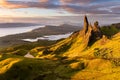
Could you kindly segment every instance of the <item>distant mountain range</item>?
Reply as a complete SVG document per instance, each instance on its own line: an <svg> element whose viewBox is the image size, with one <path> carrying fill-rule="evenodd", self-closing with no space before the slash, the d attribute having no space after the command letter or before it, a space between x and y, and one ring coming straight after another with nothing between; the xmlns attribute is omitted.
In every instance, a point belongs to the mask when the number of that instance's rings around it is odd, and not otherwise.
<svg viewBox="0 0 120 80"><path fill-rule="evenodd" d="M17 34L5 36L6 37L0 37L0 45L1 47L11 45L12 44L13 45L25 43L29 43L22 40L23 39L30 39L34 38L32 39L39 37L41 37L45 35L52 35L65 34L71 32L75 32L73 31L79 30L82 28L80 27L66 24L62 24L64 25L56 26L46 25L46 26L42 28L38 28L33 30L29 32Z"/></svg>
<svg viewBox="0 0 120 80"><path fill-rule="evenodd" d="M0 28L9 28L22 27L26 27L39 25L41 24L29 23L0 23Z"/></svg>

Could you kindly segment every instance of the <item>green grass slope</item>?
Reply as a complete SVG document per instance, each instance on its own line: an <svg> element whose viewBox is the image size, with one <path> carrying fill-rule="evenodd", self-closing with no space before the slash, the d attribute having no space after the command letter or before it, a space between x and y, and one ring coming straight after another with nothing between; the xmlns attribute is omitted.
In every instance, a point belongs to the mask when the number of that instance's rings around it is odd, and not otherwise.
<svg viewBox="0 0 120 80"><path fill-rule="evenodd" d="M105 26L101 27L101 30L103 34L109 37L111 37L111 36L116 34L116 33L120 32L120 23L116 23L118 24L113 24L109 26Z"/></svg>
<svg viewBox="0 0 120 80"><path fill-rule="evenodd" d="M63 40L58 41L56 44L45 46L39 46L28 49L30 47L25 47L21 49L26 49L30 50L29 52L37 58L26 58L20 55L23 55L23 52L20 51L16 52L18 54L13 54L8 50L7 54L0 54L0 80L120 80L120 32L113 28L109 30L108 36L103 35L103 34L107 33L106 30L107 28L104 29L102 28L104 33L102 34L103 36L99 37L98 36L99 28L89 25L88 27L87 19L85 16L85 25L83 29L83 30L75 32L69 37ZM22 46L20 46L16 48L20 50ZM110 32L110 31L114 31L112 32ZM92 29L95 28L97 29Z"/></svg>
<svg viewBox="0 0 120 80"><path fill-rule="evenodd" d="M102 32L109 34L109 35L106 36L104 35L99 39L93 42L92 43L92 44L85 47L85 41L91 39L87 37L85 40L84 38L86 35L83 36L83 34L81 37L82 31L73 33L70 37L63 40L54 45L48 47L41 50L36 53L39 53L35 56L43 59L47 58L48 59L55 59L55 58L59 60L60 59L76 60L79 62L69 64L71 68L74 68L79 69L79 65L78 63L82 61L83 65L84 63L84 67L81 72L81 70L79 70L74 74L70 76L70 80L119 80L120 73L119 75L120 69L120 36L120 32L115 27L113 30L112 26L110 30L111 31L107 30L111 33L107 33L106 30L108 29L104 29ZM102 27L101 31L103 29ZM88 32L89 34L89 29ZM88 33L87 36L89 35ZM91 35L93 35L92 33ZM115 34L116 33L118 34ZM113 35L114 34L116 35Z"/></svg>
<svg viewBox="0 0 120 80"><path fill-rule="evenodd" d="M97 41L91 46L85 50L80 52L79 54L69 53L69 54L63 51L63 53L59 53L58 55L54 55L58 53L57 52L53 54L44 54L38 58L32 58L34 59L29 58L25 58L21 56L19 56L8 54L1 55L0 60L0 80L119 80L120 73L120 58L119 60L120 54L120 33L118 33L111 38L112 39L103 38ZM60 46L60 42L55 45L59 44ZM67 40L69 41L69 37Z"/></svg>
<svg viewBox="0 0 120 80"><path fill-rule="evenodd" d="M80 70L84 69L84 65L83 62L82 62L75 60L56 60L40 59L36 59L24 58L19 56L11 55L2 55L0 59L0 80L58 80L56 79L65 80L63 79L69 80L70 78L70 76L74 75L77 71L77 70L81 71ZM73 65L72 63L77 64L79 68L71 67L70 64Z"/></svg>
<svg viewBox="0 0 120 80"><path fill-rule="evenodd" d="M115 35L110 39L106 38L108 37L103 37L103 38L97 41L91 46L90 46L84 50L82 51L78 50L81 49L81 45L80 47L79 44L75 43L74 45L70 46L69 50L65 51L64 52L64 47L62 48L63 50L58 49L63 52L58 53L60 52L55 50L56 51L49 54L43 55L45 54L39 54L41 53L40 51L38 55L41 55L40 58L51 58L49 59L55 58L60 59L60 55L62 60L63 59L65 59L63 58L70 60L76 60L79 62L68 64L72 67L70 68L74 68L78 69L80 68L78 63L82 61L84 65L84 70L83 68L81 72L81 70L77 70L77 72L73 75L69 76L70 78L70 80L104 80L102 79L107 80L117 80L115 79L119 80L120 73L119 75L120 69L120 58L119 60L120 56L120 33L118 33ZM50 49L54 49L55 46L57 46L57 47L62 45L66 42L67 42L68 39L69 42L69 38L64 41L58 43ZM69 45L68 43L67 45Z"/></svg>

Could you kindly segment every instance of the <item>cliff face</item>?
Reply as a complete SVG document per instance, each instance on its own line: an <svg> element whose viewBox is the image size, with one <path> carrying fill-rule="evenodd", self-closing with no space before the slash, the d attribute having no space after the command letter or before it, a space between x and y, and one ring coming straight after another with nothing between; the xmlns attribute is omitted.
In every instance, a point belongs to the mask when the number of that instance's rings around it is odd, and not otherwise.
<svg viewBox="0 0 120 80"><path fill-rule="evenodd" d="M86 34L88 30L89 23L87 17L88 16L84 16L84 23L83 30L84 34Z"/></svg>
<svg viewBox="0 0 120 80"><path fill-rule="evenodd" d="M100 30L99 23L97 21L94 23L94 27L93 25L90 25L92 24L88 22L87 16L85 16L84 19L84 24L82 32L81 30L80 32L79 36L80 34L82 38L83 36L83 41L84 47L86 47L90 45L94 42L102 37L102 34Z"/></svg>

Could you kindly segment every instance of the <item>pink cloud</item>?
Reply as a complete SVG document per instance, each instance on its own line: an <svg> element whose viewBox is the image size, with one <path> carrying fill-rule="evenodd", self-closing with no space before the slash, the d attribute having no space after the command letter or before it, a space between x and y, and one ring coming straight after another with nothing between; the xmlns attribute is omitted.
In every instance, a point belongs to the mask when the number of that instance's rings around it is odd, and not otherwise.
<svg viewBox="0 0 120 80"><path fill-rule="evenodd" d="M49 0L39 0L40 2L45 3L49 2Z"/></svg>
<svg viewBox="0 0 120 80"><path fill-rule="evenodd" d="M23 7L21 8L25 7L24 8L28 6L20 4L14 4L10 2L9 2L6 0L0 0L0 6L2 7L9 8L13 9L11 8L20 8Z"/></svg>
<svg viewBox="0 0 120 80"><path fill-rule="evenodd" d="M103 4L96 4L92 5L91 3L103 1L104 3L104 0L96 0L98 1L94 0L39 0L36 2L31 2L27 1L29 2L23 1L14 1L0 0L0 7L8 8L12 9L21 8L37 8L52 9L56 9L60 10L61 9L71 13L78 14L88 14L86 13L91 14L109 14L120 13L119 11L120 7L119 9L120 5L119 7L120 3L118 2L107 2ZM111 6L118 6L116 7L112 7L111 9Z"/></svg>

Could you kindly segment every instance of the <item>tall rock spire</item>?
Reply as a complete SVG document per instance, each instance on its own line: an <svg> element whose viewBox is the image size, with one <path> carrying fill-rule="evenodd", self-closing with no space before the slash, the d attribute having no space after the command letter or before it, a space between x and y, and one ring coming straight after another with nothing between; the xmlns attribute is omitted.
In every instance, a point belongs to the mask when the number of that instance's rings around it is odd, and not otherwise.
<svg viewBox="0 0 120 80"><path fill-rule="evenodd" d="M84 19L84 24L82 34L84 47L85 47L89 46L97 40L101 38L101 34L102 35L99 27L99 23L97 21L93 24L95 25L93 27L92 24L88 22L87 16L85 14Z"/></svg>
<svg viewBox="0 0 120 80"><path fill-rule="evenodd" d="M85 32L86 33L88 29L89 24L88 21L86 14L84 17L84 24L83 28Z"/></svg>

